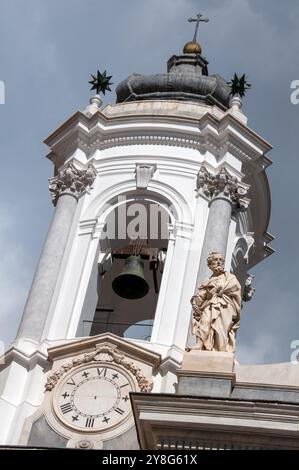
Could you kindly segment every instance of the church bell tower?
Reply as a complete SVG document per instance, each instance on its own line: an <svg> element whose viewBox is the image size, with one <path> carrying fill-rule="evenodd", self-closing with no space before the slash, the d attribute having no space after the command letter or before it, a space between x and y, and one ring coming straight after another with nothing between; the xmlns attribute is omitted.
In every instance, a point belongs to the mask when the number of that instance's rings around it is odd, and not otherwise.
<svg viewBox="0 0 299 470"><path fill-rule="evenodd" d="M242 96L247 88L238 75L229 83L218 74L210 75L207 61L196 39L197 27L205 18L197 14L195 35L179 55L174 55L167 61L167 72L150 75L132 74L116 87L116 103L103 106L99 93L109 90L110 78L105 72L94 75L91 84L96 93L84 111L78 111L52 133L45 141L54 170L49 186L55 210L34 277L16 339L4 356L0 378L1 390L0 413L4 424L0 431L1 444L53 447L69 447L107 449L170 448L178 442L185 448L232 448L237 441L240 448L257 445L248 434L254 435L259 417L249 413L266 413L268 421L276 424L275 445L279 445L280 429L272 400L279 387L272 378L264 379L260 366L241 366L236 363L233 351L195 351L196 339L191 330L192 310L190 300L201 283L212 275L206 261L211 252L219 252L225 260L225 270L238 278L244 302L251 297L249 270L273 252L269 244L273 238L267 231L270 212L270 194L266 171L271 162L266 155L272 146L247 125L247 117L242 111ZM271 445L265 427L261 426L259 443L266 448ZM246 401L246 415L241 410L242 400ZM256 403L259 398L254 412L248 403Z"/></svg>

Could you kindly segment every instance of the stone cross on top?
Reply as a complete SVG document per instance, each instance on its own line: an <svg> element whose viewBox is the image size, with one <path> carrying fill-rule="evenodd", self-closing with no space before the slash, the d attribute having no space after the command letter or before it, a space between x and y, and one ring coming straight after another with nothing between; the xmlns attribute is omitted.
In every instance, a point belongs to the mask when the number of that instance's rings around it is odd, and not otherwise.
<svg viewBox="0 0 299 470"><path fill-rule="evenodd" d="M194 32L193 42L196 42L197 34L199 23L200 22L208 22L209 20L208 18L204 18L203 15L197 13L196 18L189 18L188 21L191 22L196 22L195 33Z"/></svg>

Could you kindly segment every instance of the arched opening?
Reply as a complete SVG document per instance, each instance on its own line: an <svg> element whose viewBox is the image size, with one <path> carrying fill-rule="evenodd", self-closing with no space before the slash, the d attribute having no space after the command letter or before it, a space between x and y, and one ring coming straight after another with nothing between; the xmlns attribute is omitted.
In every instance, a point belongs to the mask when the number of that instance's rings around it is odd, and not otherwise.
<svg viewBox="0 0 299 470"><path fill-rule="evenodd" d="M108 213L104 223L99 246L99 250L85 299L83 310L94 308L94 316L82 314L84 335L95 335L106 332L111 332L121 337L133 338L146 340L150 339L163 273L163 269L168 247L169 231L169 225L173 223L172 208L163 201L153 197L135 192L125 197L121 196ZM140 291L140 284L146 288ZM115 285L121 286L118 290ZM130 293L128 299L128 288Z"/></svg>

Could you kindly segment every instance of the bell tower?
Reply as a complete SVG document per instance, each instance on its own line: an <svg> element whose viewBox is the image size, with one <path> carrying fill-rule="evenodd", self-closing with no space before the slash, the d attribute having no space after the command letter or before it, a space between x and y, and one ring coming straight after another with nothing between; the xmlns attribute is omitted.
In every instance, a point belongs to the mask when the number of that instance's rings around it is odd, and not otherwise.
<svg viewBox="0 0 299 470"><path fill-rule="evenodd" d="M48 156L55 169L49 185L55 209L15 341L5 355L1 373L2 387L0 410L4 425L0 432L1 443L59 447L138 448L136 429L144 446L157 446L159 441L148 443L138 414L143 405L139 400L139 392L147 392L146 398L153 406L159 394L170 394L177 399L179 371L187 348L194 346L195 339L191 332L191 299L198 285L211 275L206 263L209 252L217 250L225 259L225 270L235 274L241 285L244 301L248 290L248 271L273 252L268 243L274 238L267 232L270 210L270 194L266 171L271 162L266 155L272 146L247 126L247 117L242 111L242 94L218 74L209 75L208 64L194 35L193 41L186 44L182 54L174 55L167 61L167 73L149 75L131 74L116 87L116 103L103 106L99 93L109 90L110 78L105 72L96 74L90 82L96 93L84 111L78 111L52 133L45 141L50 150ZM208 21L199 14L196 19L196 33L199 21ZM131 391L135 418L128 402ZM83 397L93 396L91 403Z"/></svg>

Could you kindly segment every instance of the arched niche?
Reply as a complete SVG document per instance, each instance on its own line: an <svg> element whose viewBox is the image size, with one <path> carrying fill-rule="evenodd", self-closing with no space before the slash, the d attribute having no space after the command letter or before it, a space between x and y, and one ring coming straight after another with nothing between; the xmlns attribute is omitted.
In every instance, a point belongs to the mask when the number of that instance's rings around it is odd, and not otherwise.
<svg viewBox="0 0 299 470"><path fill-rule="evenodd" d="M177 216L176 208L167 200L160 195L146 191L136 190L117 196L104 206L98 215L98 222L101 226L98 249L86 294L81 316L84 336L95 335L106 332L111 332L121 337L132 337L138 339L149 339L154 319L163 276L163 267L167 252L170 235ZM136 238L143 248L158 257L157 263L143 258L144 266L144 277L149 287L149 291L147 295L139 299L126 299L115 293L112 287L113 280L123 272L126 259L114 254L125 247L136 246Z"/></svg>

